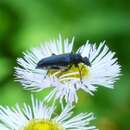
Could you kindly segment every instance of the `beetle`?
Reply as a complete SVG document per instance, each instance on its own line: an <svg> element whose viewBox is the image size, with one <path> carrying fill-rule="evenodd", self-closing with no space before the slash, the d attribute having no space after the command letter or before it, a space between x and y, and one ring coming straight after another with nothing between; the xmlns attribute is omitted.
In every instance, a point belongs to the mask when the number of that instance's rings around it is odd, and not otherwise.
<svg viewBox="0 0 130 130"><path fill-rule="evenodd" d="M61 54L57 55L53 54L51 56L41 59L37 64L36 68L41 69L62 69L60 70L68 69L68 65L70 69L72 66L73 65L75 65L75 67L79 67L78 66L79 63L83 63L88 66L91 66L91 64L88 58L86 57L82 57L80 53L75 54L71 53L66 53L68 54Z"/></svg>
<svg viewBox="0 0 130 130"><path fill-rule="evenodd" d="M79 65L77 64L82 63L83 63L88 66L91 66L91 64L89 60L90 59L86 57L82 57L80 53L74 53L70 52L72 53L61 54L57 55L56 54L52 54L51 56L41 59L37 64L36 68L39 69L47 69L47 70L51 69L65 71L69 70L72 66L73 64L76 67L78 67L80 75L80 80L82 80L81 75L81 70L79 69Z"/></svg>

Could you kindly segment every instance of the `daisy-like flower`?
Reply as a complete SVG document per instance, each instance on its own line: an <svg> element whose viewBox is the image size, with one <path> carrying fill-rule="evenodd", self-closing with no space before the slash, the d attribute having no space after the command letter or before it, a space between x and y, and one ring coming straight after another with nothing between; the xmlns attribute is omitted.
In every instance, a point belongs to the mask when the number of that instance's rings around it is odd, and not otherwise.
<svg viewBox="0 0 130 130"><path fill-rule="evenodd" d="M46 69L48 68L36 69L36 68L39 62L40 61L45 58L52 56L52 54L58 55L65 54L71 54L73 48L74 38L70 43L68 39L62 40L61 36L58 37L60 38L56 41L54 40L47 43L45 43L38 48L34 48L30 51L24 53L24 57L17 60L20 67L16 67L16 72L17 80L21 82L25 89L27 89L35 91L39 91L49 87L52 87L53 89L46 98L48 101L53 98L54 99L60 99L61 102L63 98L68 102L72 104L73 102L77 102L78 99L77 94L77 90L81 89L91 94L95 91L96 91L97 85L112 88L114 83L118 78L120 74L120 65L118 65L117 58L115 58L115 53L110 51L108 47L105 43L106 42L101 42L99 46L97 48L96 44L91 44L87 40L86 44L80 47L75 54L80 54L82 58L87 57L89 63L91 64L85 64L82 62L79 63L78 66L73 65L67 69L64 70L60 69Z"/></svg>
<svg viewBox="0 0 130 130"><path fill-rule="evenodd" d="M0 129L3 130L97 130L95 126L90 126L90 121L94 119L95 119L93 113L82 113L73 117L72 118L73 111L72 113L73 106L71 106L67 105L62 112L58 115L55 114L57 113L54 113L56 107L54 106L49 107L43 104L43 102L37 100L32 97L32 107L26 104L25 103L23 108L22 108L17 104L15 109L14 107L12 108L0 106Z"/></svg>

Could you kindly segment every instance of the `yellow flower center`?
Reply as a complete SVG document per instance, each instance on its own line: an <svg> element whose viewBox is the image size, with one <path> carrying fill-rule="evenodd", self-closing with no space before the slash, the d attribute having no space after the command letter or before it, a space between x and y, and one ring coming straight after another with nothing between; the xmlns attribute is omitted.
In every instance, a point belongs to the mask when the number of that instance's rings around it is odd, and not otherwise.
<svg viewBox="0 0 130 130"><path fill-rule="evenodd" d="M34 120L30 121L27 125L28 126L24 126L26 127L22 130L63 130L65 129L61 128L62 127L57 124L57 123L47 120Z"/></svg>
<svg viewBox="0 0 130 130"><path fill-rule="evenodd" d="M59 79L60 79L61 82L63 82L67 80L68 81L70 81L72 79L80 79L78 80L85 78L83 77L88 77L89 75L89 67L81 63L77 65L80 67L76 67L75 65L72 65L72 67L68 69L62 70L52 70L50 69L48 73L49 76L55 76Z"/></svg>

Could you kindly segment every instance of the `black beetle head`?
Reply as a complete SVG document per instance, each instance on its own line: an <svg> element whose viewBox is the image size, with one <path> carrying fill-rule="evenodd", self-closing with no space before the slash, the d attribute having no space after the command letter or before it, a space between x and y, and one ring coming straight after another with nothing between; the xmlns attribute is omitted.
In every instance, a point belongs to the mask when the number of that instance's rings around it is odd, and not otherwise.
<svg viewBox="0 0 130 130"><path fill-rule="evenodd" d="M83 57L82 60L82 62L86 65L91 67L91 64L88 58L87 57Z"/></svg>
<svg viewBox="0 0 130 130"><path fill-rule="evenodd" d="M41 60L37 63L36 68L37 69L39 69L43 68L43 60Z"/></svg>

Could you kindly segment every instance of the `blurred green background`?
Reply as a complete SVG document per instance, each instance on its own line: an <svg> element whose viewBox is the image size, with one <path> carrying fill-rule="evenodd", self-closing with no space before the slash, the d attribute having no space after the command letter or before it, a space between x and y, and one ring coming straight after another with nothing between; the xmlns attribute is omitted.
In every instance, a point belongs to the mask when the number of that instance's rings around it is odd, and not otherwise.
<svg viewBox="0 0 130 130"><path fill-rule="evenodd" d="M39 43L58 37L59 33L61 33L63 37L69 37L70 39L75 35L75 46L78 47L89 39L92 43L96 42L98 45L100 41L106 40L109 47L114 51L115 51L120 63L122 66L122 74L121 78L115 85L115 89L111 90L104 88L99 88L94 97L82 91L79 91L79 101L75 108L75 112L78 113L81 111L86 112L86 111L90 112L93 111L96 115L97 118L95 122L96 126L101 130L130 130L130 87L130 69L129 71L130 63L130 0L103 0L99 1L91 0L28 0L0 0L0 104L5 105L14 106L17 101L20 105L24 102L30 102L30 92L23 90L20 84L14 81L14 67L17 66L16 62L16 58L23 56L22 52L39 45ZM43 96L43 92L34 95L40 98L44 97Z"/></svg>

